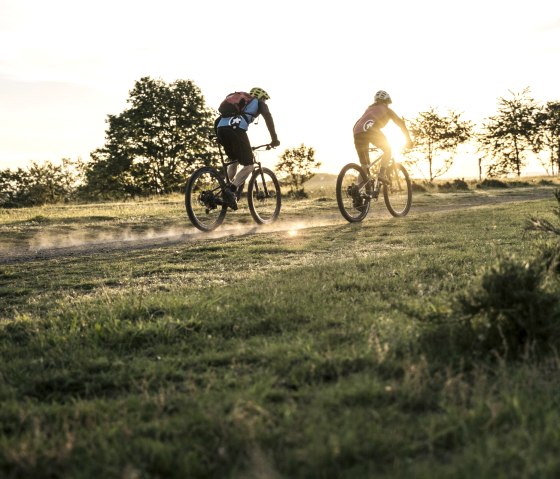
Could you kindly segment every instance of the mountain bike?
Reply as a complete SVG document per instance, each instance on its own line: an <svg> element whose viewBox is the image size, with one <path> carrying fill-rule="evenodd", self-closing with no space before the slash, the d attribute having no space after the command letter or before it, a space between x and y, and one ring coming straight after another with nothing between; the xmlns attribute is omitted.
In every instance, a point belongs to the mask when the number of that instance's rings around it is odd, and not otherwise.
<svg viewBox="0 0 560 479"><path fill-rule="evenodd" d="M230 186L232 179L228 177L227 167L236 162L231 160L225 161L221 146L219 146L221 165L220 169L212 167L201 167L192 174L185 187L185 206L188 217L194 226L202 231L208 232L214 230L223 223L228 207L224 195L225 188ZM247 198L249 210L254 221L259 224L273 223L279 216L281 205L281 194L278 179L270 169L263 167L259 161L255 161L253 171L248 182L247 191ZM273 148L269 143L252 148L254 152ZM244 186L240 186L237 193L239 200Z"/></svg>
<svg viewBox="0 0 560 479"><path fill-rule="evenodd" d="M370 162L367 168L354 163L347 164L343 167L338 176L336 186L336 195L338 206L343 217L350 222L361 222L367 215L370 208L371 201L377 201L381 190L386 206L391 215L398 217L404 216L409 212L412 202L412 187L408 173L402 164L396 162L392 158L383 177L379 177L379 168L383 153L377 158ZM378 150L374 148L369 148L370 153Z"/></svg>

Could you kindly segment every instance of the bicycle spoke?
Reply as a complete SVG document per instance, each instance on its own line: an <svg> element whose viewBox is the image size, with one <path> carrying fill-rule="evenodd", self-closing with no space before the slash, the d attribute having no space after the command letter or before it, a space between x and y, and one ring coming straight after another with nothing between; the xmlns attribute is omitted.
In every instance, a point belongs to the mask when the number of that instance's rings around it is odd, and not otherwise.
<svg viewBox="0 0 560 479"><path fill-rule="evenodd" d="M406 215L410 209L412 201L412 188L408 173L404 167L400 164L393 164L389 170L389 183L383 186L384 200L389 211L392 215L397 217Z"/></svg>
<svg viewBox="0 0 560 479"><path fill-rule="evenodd" d="M276 220L279 214L281 206L281 196L279 184L277 179L273 172L267 168L262 168L262 170L256 170L251 178L249 182L247 195L249 208L252 216L255 221L260 224L270 223Z"/></svg>
<svg viewBox="0 0 560 479"><path fill-rule="evenodd" d="M370 205L369 189L371 188L371 182L362 168L356 164L347 164L341 171L337 179L336 192L337 202L342 215L348 222L358 222L363 220L368 213Z"/></svg>
<svg viewBox="0 0 560 479"><path fill-rule="evenodd" d="M192 175L187 184L185 192L185 204L188 216L194 226L203 231L210 231L216 228L222 223L226 213L226 208L222 196L222 191L224 184L222 179L214 169L205 167L198 170Z"/></svg>

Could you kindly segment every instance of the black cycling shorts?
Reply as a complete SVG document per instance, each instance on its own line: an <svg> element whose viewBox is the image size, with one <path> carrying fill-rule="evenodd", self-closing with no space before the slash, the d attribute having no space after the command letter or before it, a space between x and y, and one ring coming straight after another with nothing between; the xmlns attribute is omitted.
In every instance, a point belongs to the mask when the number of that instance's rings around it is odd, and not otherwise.
<svg viewBox="0 0 560 479"><path fill-rule="evenodd" d="M237 161L242 165L250 165L254 163L254 157L250 142L246 131L240 128L235 128L227 126L216 129L219 142L223 145L226 155L232 160Z"/></svg>

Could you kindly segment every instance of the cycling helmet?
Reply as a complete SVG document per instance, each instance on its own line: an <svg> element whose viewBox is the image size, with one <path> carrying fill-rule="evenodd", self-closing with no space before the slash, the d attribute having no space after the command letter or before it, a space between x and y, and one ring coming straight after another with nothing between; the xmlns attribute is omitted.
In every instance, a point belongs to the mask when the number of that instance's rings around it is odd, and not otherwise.
<svg viewBox="0 0 560 479"><path fill-rule="evenodd" d="M270 99L270 97L266 91L261 88L257 87L255 87L250 90L250 95L260 100L266 100Z"/></svg>
<svg viewBox="0 0 560 479"><path fill-rule="evenodd" d="M387 103L388 104L392 103L391 97L390 96L387 92L383 90L380 90L375 93L374 100L376 103L381 102Z"/></svg>

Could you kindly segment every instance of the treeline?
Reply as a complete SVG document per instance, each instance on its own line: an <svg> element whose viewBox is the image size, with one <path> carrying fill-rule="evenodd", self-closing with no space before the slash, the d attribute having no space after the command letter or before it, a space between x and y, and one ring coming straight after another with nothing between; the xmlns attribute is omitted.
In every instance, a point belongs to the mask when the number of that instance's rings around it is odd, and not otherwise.
<svg viewBox="0 0 560 479"><path fill-rule="evenodd" d="M205 105L204 98L199 88L191 80L169 83L145 77L136 82L127 99L128 106L120 115L108 115L104 146L91 152L89 161L77 160L73 162L66 159L58 166L50 162L40 165L34 162L29 169L5 170L0 172L0 207L30 206L63 201L93 201L165 194L181 190L191 172L199 166L215 164L217 156L216 146L210 138L216 113Z"/></svg>
<svg viewBox="0 0 560 479"><path fill-rule="evenodd" d="M81 160L73 161L64 158L61 165L56 165L51 162L45 162L41 164L34 162L26 169L20 168L13 170L7 169L0 172L0 206L5 208L51 204L63 202L74 201L78 199L83 185L83 172L85 165Z"/></svg>
<svg viewBox="0 0 560 479"><path fill-rule="evenodd" d="M461 114L451 110L445 115L440 115L434 107L410 120L410 129L416 145L412 152L408 155L419 171L426 171L425 176L430 182L450 170L459 145L469 142L474 143L478 153L479 175L481 180L484 169L487 176L492 178L512 173L520 176L529 159L536 157L549 175L557 175L560 171L560 102L552 100L539 105L531 96L528 88L519 93L511 93L511 98L498 98L498 113L486 119L477 129L472 122L462 120Z"/></svg>
<svg viewBox="0 0 560 479"><path fill-rule="evenodd" d="M161 80L145 77L136 82L127 99L127 108L118 115L108 115L104 146L92 152L89 161L64 159L61 165L32 163L27 169L0 170L0 207L30 206L67 201L93 201L157 195L181 191L188 176L201 165L217 165L219 156L216 145L212 139L213 125L217 112L207 107L200 89L191 80L179 80L169 84ZM406 154L407 163L417 168L429 182L449 171L460 145L473 141L479 154L480 176L484 168L487 176L495 177L512 173L520 175L531 155L538 157L549 176L560 172L560 102L550 101L540 105L531 96L528 88L510 98L499 98L497 114L487 119L477 130L472 122L463 120L462 114L451 110L443 114L432 108L407 121L415 142L415 147ZM312 149L302 145L298 148L287 149L280 157L277 168L294 195L303 191L301 182L311 175L310 168L319 166Z"/></svg>

